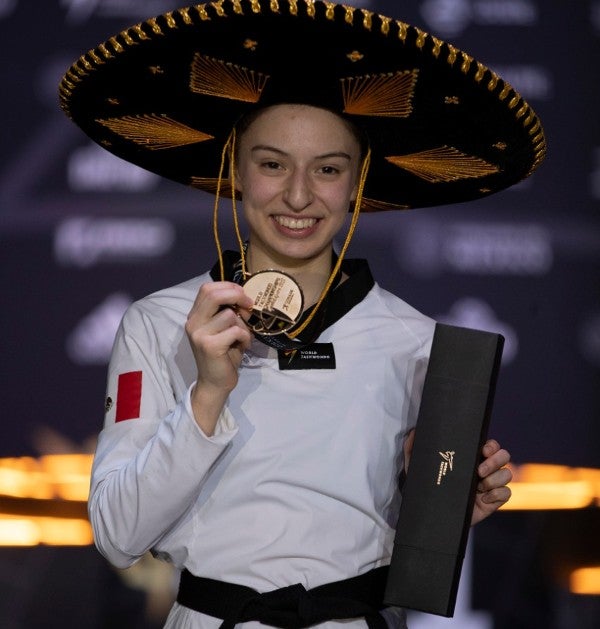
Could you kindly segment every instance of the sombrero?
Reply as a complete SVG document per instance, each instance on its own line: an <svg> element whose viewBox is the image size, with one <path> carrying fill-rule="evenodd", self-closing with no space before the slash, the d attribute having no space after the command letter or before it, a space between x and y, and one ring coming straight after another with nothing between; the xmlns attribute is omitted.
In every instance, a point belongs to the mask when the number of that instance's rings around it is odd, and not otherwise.
<svg viewBox="0 0 600 629"><path fill-rule="evenodd" d="M117 156L170 179L213 193L216 189L223 146L237 120L250 110L280 103L303 103L326 108L347 117L367 133L371 150L371 169L364 189L361 210L369 211L442 205L480 198L515 184L531 174L543 160L546 147L542 127L534 111L511 86L466 53L408 24L362 9L315 0L222 0L175 10L130 27L78 58L60 83L60 107L87 135Z"/></svg>

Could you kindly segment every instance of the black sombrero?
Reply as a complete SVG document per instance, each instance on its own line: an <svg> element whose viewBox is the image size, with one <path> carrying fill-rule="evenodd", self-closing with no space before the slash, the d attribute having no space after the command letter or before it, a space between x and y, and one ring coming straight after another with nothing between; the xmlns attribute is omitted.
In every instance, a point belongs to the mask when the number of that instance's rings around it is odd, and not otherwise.
<svg viewBox="0 0 600 629"><path fill-rule="evenodd" d="M311 104L344 114L367 132L371 147L371 168L364 190L361 209L369 211L439 205L476 199L513 185L532 173L545 156L545 139L538 117L514 89L489 69L465 53L416 28L372 12L333 3L308 0L223 0L175 10L131 27L78 58L60 84L60 102L65 113L95 141L122 158L168 178L207 191L215 192L223 146L238 118L252 109L282 102Z"/></svg>

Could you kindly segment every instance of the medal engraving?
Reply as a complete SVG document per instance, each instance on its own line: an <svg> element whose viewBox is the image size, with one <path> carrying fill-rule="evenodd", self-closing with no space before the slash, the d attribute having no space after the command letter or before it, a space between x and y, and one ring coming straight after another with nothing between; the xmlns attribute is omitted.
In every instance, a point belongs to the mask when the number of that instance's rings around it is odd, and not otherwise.
<svg viewBox="0 0 600 629"><path fill-rule="evenodd" d="M280 271L266 270L251 275L243 285L244 291L254 302L251 318L246 322L252 330L258 334L267 335L275 335L284 333L294 327L302 313L303 307L303 295L300 287L292 277Z"/></svg>

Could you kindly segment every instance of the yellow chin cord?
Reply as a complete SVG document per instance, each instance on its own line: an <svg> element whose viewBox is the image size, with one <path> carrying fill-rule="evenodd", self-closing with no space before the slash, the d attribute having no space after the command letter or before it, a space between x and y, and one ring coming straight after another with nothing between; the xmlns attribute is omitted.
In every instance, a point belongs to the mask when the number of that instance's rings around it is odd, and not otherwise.
<svg viewBox="0 0 600 629"><path fill-rule="evenodd" d="M222 151L213 211L213 233L218 257L221 281L224 281L225 277L222 249L218 231L218 214L223 178L223 174L228 155L229 156L232 206L235 232L241 256L241 266L244 279L246 279L247 275L245 259L245 249L243 240L241 236L237 208L235 177L235 158L236 132L234 128L228 137Z"/></svg>
<svg viewBox="0 0 600 629"><path fill-rule="evenodd" d="M246 269L245 249L243 240L241 236L237 208L235 178L235 157L236 135L235 129L233 129L226 141L222 151L213 212L213 233L218 257L221 281L225 280L223 253L218 231L218 212L225 165L229 156L233 221L241 257L241 268L244 281L249 274ZM344 242L332 271L317 301L310 314L298 328L284 334L289 338L293 339L303 332L311 322L325 299L333 283L341 268L342 263L358 222L364 189L371 159L371 152L369 148L362 163L350 225Z"/></svg>

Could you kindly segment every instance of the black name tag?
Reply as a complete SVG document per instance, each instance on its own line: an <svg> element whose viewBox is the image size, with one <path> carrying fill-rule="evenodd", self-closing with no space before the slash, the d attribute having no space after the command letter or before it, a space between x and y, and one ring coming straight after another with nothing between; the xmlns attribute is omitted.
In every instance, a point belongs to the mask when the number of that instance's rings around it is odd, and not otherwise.
<svg viewBox="0 0 600 629"><path fill-rule="evenodd" d="M314 343L298 349L290 350L278 350L279 370L323 369L336 369L334 348L332 343Z"/></svg>

